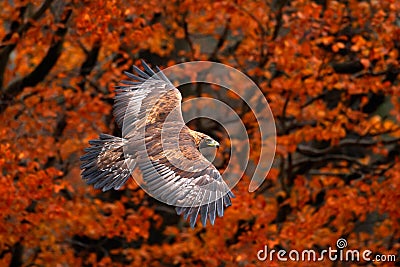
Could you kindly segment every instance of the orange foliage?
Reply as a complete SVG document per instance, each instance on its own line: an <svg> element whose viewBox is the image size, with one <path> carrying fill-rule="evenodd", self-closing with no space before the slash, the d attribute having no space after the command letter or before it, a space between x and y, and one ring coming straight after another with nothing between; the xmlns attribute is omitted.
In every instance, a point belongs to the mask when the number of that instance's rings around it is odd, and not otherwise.
<svg viewBox="0 0 400 267"><path fill-rule="evenodd" d="M349 249L372 250L374 255L396 254L400 249L400 163L398 155L400 148L400 54L399 1L248 1L168 1L164 0L134 1L1 1L0 8L0 168L0 266L79 266L83 265L106 266L256 266L266 264L257 259L257 252L266 245L271 249L314 249L318 252L330 246L335 249L337 238L346 237ZM140 59L162 67L185 61L208 60L224 63L243 71L255 81L269 101L277 126L277 152L273 168L261 188L254 193L247 192L249 177L245 176L234 190L236 197L224 217L213 226L190 228L171 208L148 197L132 180L122 190L103 193L85 185L80 179L79 158L88 141L100 132L119 133L112 119L113 86L122 78L121 73ZM243 120L252 139L251 160L256 163L259 155L260 140L253 114L239 105L237 95L229 92L227 97ZM218 157L222 163L227 160L220 150ZM204 94L199 90L184 97ZM298 262L290 262L286 265L303 265ZM229 140L222 140L220 144L230 144ZM222 93L214 90L216 99Z"/></svg>

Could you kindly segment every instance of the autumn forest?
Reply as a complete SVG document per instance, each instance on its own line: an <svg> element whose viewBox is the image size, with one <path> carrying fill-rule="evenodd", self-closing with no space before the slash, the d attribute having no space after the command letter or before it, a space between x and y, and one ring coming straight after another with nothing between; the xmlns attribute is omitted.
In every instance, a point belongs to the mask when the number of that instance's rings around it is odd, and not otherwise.
<svg viewBox="0 0 400 267"><path fill-rule="evenodd" d="M44 0L5 0L0 5L0 266L322 266L393 266L387 255L400 255L400 20L400 2L396 0L281 0L226 0L222 1L164 0L112 0L108 1ZM97 138L99 133L122 136L112 113L115 86L134 65L140 66L141 58L153 67L163 69L178 63L202 60L223 63L244 73L260 88L272 111L276 129L276 150L272 167L261 186L254 192L248 192L251 171L246 172L232 191L236 196L222 218L217 218L214 226L197 224L193 229L173 208L148 196L132 178L121 189L104 192L86 184L81 178L80 159L89 140ZM260 161L260 132L252 110L241 104L238 96L218 88L205 89L200 86L179 87L184 99L208 95L229 102L244 124L250 139L250 167ZM311 249L318 254L329 247L336 248L340 238L347 242L346 249L371 252L370 260L350 261L324 259L319 262L260 260L256 253L264 248L287 251ZM189 126L218 138L220 145L214 164L222 172L230 158L226 149L231 143L216 123L198 120Z"/></svg>

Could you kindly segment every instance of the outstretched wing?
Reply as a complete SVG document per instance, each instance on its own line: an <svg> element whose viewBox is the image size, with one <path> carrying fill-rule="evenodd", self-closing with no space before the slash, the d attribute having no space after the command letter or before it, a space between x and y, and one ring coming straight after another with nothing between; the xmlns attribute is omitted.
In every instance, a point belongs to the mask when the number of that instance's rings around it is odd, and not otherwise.
<svg viewBox="0 0 400 267"><path fill-rule="evenodd" d="M145 123L145 119L149 117L147 113L149 109L154 107L155 103L164 95L171 95L171 98L176 98L174 102L172 103L171 108L178 104L179 105L182 98L179 90L174 87L168 79L157 66L157 74L142 60L144 71L133 65L133 68L137 75L128 72L124 72L127 76L135 81L122 80L120 85L115 87L116 95L113 108L115 119L119 127L122 127L122 137L125 138L133 136L138 128Z"/></svg>
<svg viewBox="0 0 400 267"><path fill-rule="evenodd" d="M122 136L129 141L125 153L133 152L136 156L136 161L143 175L144 184L141 184L148 193L154 197L176 207L177 214L184 214L185 219L190 218L190 223L193 228L200 212L201 222L206 225L207 216L213 225L216 215L223 216L224 208L231 205L230 198L234 196L225 183L217 169L199 152L195 146L194 140L184 122L181 111L181 94L161 72L156 74L143 62L144 72L134 66L137 75L125 73L131 78L137 81L121 81L126 85L118 86L114 109L114 113L117 122L122 128Z"/></svg>
<svg viewBox="0 0 400 267"><path fill-rule="evenodd" d="M172 147L165 143L169 141L166 137L163 143L153 139L160 138L156 136L148 143L146 151L140 151L138 154L138 161L145 183L144 188L152 195L158 199L175 206L178 214L184 214L185 221L190 216L190 224L193 228L200 213L201 222L205 227L208 218L213 226L216 216L222 217L224 213L224 208L230 206L231 202L230 198L234 196L215 167L191 144L182 140L179 147Z"/></svg>

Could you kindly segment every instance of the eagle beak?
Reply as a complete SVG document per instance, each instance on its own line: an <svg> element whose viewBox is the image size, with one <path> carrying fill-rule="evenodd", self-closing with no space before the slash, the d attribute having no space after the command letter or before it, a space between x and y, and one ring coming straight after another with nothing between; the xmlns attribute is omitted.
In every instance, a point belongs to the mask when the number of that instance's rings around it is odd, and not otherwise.
<svg viewBox="0 0 400 267"><path fill-rule="evenodd" d="M213 140L212 141L208 143L208 146L219 148L219 143L217 141Z"/></svg>

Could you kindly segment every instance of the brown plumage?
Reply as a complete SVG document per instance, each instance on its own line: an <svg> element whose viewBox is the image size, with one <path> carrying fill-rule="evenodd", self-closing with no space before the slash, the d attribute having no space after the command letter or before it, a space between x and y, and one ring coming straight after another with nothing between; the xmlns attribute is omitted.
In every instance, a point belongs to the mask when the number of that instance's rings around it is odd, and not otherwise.
<svg viewBox="0 0 400 267"><path fill-rule="evenodd" d="M126 75L136 81L121 81L125 85L117 86L114 107L114 113L117 124L122 128L122 138L115 137L107 134L100 134L100 138L89 142L91 146L84 151L88 152L81 158L82 177L89 184L94 184L94 187L105 191L113 188L117 190L127 181L135 168L139 168L143 176L143 182L142 187L151 195L162 201L175 206L178 214L184 214L185 219L190 218L190 224L193 228L199 213L203 226L208 218L213 225L216 215L223 216L224 208L231 205L230 198L234 196L215 167L200 153L199 149L202 145L219 147L218 143L210 137L202 133L189 129L184 123L181 111L181 94L171 83L159 69L157 75L143 62L144 71L134 66L137 76L127 72Z"/></svg>

